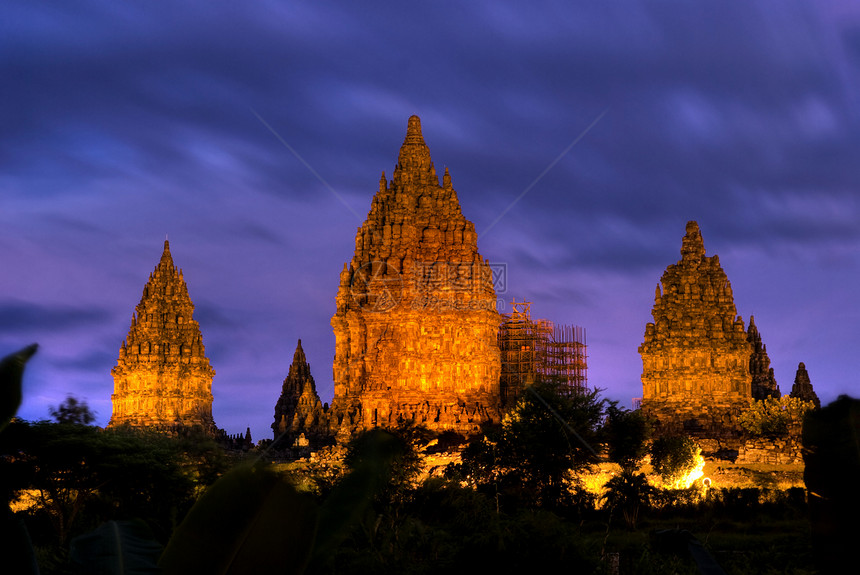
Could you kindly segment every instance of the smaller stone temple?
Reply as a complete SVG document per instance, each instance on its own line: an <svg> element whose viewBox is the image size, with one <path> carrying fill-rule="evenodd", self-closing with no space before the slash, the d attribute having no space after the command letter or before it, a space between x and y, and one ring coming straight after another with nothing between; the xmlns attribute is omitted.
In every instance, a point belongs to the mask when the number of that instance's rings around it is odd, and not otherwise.
<svg viewBox="0 0 860 575"><path fill-rule="evenodd" d="M804 363L800 362L797 369L794 384L790 393L790 397L795 397L805 401L810 401L814 402L816 408L820 408L820 400L813 388L808 372Z"/></svg>
<svg viewBox="0 0 860 575"><path fill-rule="evenodd" d="M742 318L737 315L730 283L720 264L718 256L707 256L697 221L689 221L681 248L681 260L667 267L656 290L652 314L654 321L646 325L644 341L639 348L643 363L642 382L643 386L642 411L656 418L659 434L680 433L712 437L731 435L736 429L733 418L746 407L751 394L750 359L752 352Z"/></svg>
<svg viewBox="0 0 860 575"><path fill-rule="evenodd" d="M320 401L310 367L299 339L287 376L283 381L281 394L275 407L274 421L272 425L275 440L283 447L291 447L301 436L309 441L318 440L328 435L328 421L325 407Z"/></svg>
<svg viewBox="0 0 860 575"><path fill-rule="evenodd" d="M780 395L780 390L774 375L774 370L770 366L771 361L767 353L767 349L754 322L754 317L751 315L747 332L747 341L752 347L752 352L749 363L749 369L751 377L751 389L753 398L757 400L763 400L771 397L779 399Z"/></svg>
<svg viewBox="0 0 860 575"><path fill-rule="evenodd" d="M113 410L108 426L130 425L168 430L197 427L209 434L214 434L216 430L212 415L213 397L211 387L215 372L205 354L200 328L193 316L194 306L189 295L182 271L174 266L168 241L165 241L162 256L143 289L143 295L133 314L128 335L120 348L117 364L112 370L115 391L111 397Z"/></svg>

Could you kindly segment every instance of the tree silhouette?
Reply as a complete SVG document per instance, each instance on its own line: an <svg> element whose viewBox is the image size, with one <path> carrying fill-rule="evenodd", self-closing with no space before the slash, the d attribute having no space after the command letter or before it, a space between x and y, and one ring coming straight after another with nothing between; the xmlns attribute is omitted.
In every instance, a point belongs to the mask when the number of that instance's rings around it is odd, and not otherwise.
<svg viewBox="0 0 860 575"><path fill-rule="evenodd" d="M50 416L58 423L63 424L73 424L88 425L95 421L95 415L91 410L85 401L80 401L70 393L66 398L57 408L49 407Z"/></svg>

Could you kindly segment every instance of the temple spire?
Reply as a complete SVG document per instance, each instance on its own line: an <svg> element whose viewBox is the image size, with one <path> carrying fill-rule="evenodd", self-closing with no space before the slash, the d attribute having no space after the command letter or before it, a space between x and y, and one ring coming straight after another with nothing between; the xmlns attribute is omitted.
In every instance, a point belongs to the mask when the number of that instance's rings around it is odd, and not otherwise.
<svg viewBox="0 0 860 575"><path fill-rule="evenodd" d="M327 434L328 423L326 419L322 404L319 398L306 356L299 338L287 376L282 384L282 390L275 407L274 422L271 426L276 440L281 440L280 448L289 447L300 434L305 434L306 438L311 437L319 438ZM288 435L284 438L280 437L284 434Z"/></svg>
<svg viewBox="0 0 860 575"><path fill-rule="evenodd" d="M293 361L293 365L299 365L307 363L306 356L302 348L301 339L298 339L297 347L294 353Z"/></svg>
<svg viewBox="0 0 860 575"><path fill-rule="evenodd" d="M198 426L208 433L214 433L215 427L211 412L212 401L211 384L215 373L205 355L199 324L193 318L193 305L181 272L174 267L168 243L165 239L164 251L158 264L145 285L141 299L133 312L128 335L121 346L117 364L112 371L114 380L113 411L109 426L126 425L171 429L177 426L193 427Z"/></svg>
<svg viewBox="0 0 860 575"><path fill-rule="evenodd" d="M703 243L703 239L696 221L689 221L686 226L686 233L683 239L681 252L683 261L692 261L697 262L705 256L705 248Z"/></svg>
<svg viewBox="0 0 860 575"><path fill-rule="evenodd" d="M172 269L174 265L172 258L172 255L170 251L169 243L168 239L165 239L163 251L158 267L168 267Z"/></svg>
<svg viewBox="0 0 860 575"><path fill-rule="evenodd" d="M345 438L357 430L394 425L401 419L425 424L431 429L472 433L483 422L501 420L500 363L497 339L499 323L491 271L478 252L474 224L464 217L448 171L443 170L441 186L416 116L411 116L391 182L386 187L382 177L365 221L356 233L354 256L340 275L335 314L332 319L336 345L333 367L334 393L331 409L332 430ZM361 350L363 360L357 360L356 350Z"/></svg>
<svg viewBox="0 0 860 575"><path fill-rule="evenodd" d="M414 114L408 119L407 133L399 153L398 164L394 174L394 180L398 182L402 180L417 183L428 183L432 172L433 183L438 186L438 179L433 168L429 149L425 142L422 134L420 118Z"/></svg>

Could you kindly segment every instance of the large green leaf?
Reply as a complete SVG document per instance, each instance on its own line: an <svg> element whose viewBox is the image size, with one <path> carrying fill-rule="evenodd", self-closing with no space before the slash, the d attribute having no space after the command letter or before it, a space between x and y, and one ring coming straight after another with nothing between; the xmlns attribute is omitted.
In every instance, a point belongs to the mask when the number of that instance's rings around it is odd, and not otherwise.
<svg viewBox="0 0 860 575"><path fill-rule="evenodd" d="M315 540L318 508L309 495L299 493L282 477L269 468L261 465L237 467L223 476L205 492L173 534L159 562L165 574L186 575L190 573L221 574L298 574L303 572Z"/></svg>
<svg viewBox="0 0 860 575"><path fill-rule="evenodd" d="M81 572L96 575L146 575L160 572L156 562L163 547L155 541L149 528L142 521L109 521L93 531L72 540L70 547L70 557L72 562Z"/></svg>
<svg viewBox="0 0 860 575"><path fill-rule="evenodd" d="M335 551L354 525L358 523L370 507L374 498L390 479L391 467L403 448L393 435L380 429L374 429L364 434L360 456L355 462L352 470L327 497L320 510L319 529L316 543L311 561L312 570L319 570L331 559Z"/></svg>
<svg viewBox="0 0 860 575"><path fill-rule="evenodd" d="M31 540L23 520L19 517L15 517L9 508L2 511L2 518L0 518L0 557L2 557L2 567L3 573L13 573L17 575L39 575L39 570Z"/></svg>
<svg viewBox="0 0 860 575"><path fill-rule="evenodd" d="M27 347L0 360L0 432L4 429L15 415L21 402L22 392L22 377L25 364L38 349L38 344L32 344Z"/></svg>

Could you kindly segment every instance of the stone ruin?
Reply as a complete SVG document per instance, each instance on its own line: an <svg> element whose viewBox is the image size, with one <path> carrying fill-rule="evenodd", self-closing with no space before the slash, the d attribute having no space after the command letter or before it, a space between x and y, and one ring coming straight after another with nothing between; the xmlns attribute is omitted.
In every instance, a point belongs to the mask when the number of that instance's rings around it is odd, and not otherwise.
<svg viewBox="0 0 860 575"><path fill-rule="evenodd" d="M681 250L681 260L666 269L657 288L652 313L655 322L647 324L643 343L639 348L643 363L643 382L642 411L656 418L659 434L682 433L698 436L717 437L735 433L734 417L746 407L751 396L750 360L752 352L742 318L737 314L730 283L720 264L718 256L706 256L702 237L697 222L689 221Z"/></svg>
<svg viewBox="0 0 860 575"><path fill-rule="evenodd" d="M210 434L216 433L212 413L213 396L210 388L215 372L206 356L198 323L193 318L194 307L181 271L174 266L167 240L161 258L145 285L142 297L132 317L130 330L120 349L117 364L112 370L114 389L112 396L112 416L107 426L132 425L168 430L198 427Z"/></svg>
<svg viewBox="0 0 860 575"><path fill-rule="evenodd" d="M248 426L245 433L228 434L223 430L219 429L216 435L215 439L224 449L232 451L248 451L255 447L251 434L250 429Z"/></svg>
<svg viewBox="0 0 860 575"><path fill-rule="evenodd" d="M805 401L812 401L816 408L820 408L820 401L812 386L805 364L800 362L797 369L794 384L790 393L790 397L795 397Z"/></svg>
<svg viewBox="0 0 860 575"><path fill-rule="evenodd" d="M736 310L730 283L720 265L718 256L707 257L698 223L689 221L682 243L682 259L666 269L657 288L652 313L655 322L647 324L644 341L639 348L643 363L641 409L656 420L657 434L684 434L707 440L717 449L737 442L743 435L736 418L749 404L750 399L780 398L780 392L765 346L752 315L747 330ZM797 450L772 446L766 449L764 440L752 441L745 457L751 460L757 458L769 461L779 457L797 460ZM802 362L798 370L791 396L818 402ZM796 445L798 437L786 439L785 445Z"/></svg>
<svg viewBox="0 0 860 575"><path fill-rule="evenodd" d="M463 216L447 167L440 183L421 130L420 118L412 115L391 181L383 173L365 223L357 230L354 255L341 272L336 302L337 309L331 321L337 343L333 365L334 395L329 415L332 428L341 437L375 426L394 426L403 420L425 425L432 430L451 430L461 433L474 433L483 422L500 421L500 358L497 340L499 321L491 270L478 251L474 225Z"/></svg>
<svg viewBox="0 0 860 575"><path fill-rule="evenodd" d="M747 330L747 341L752 348L749 364L749 369L751 377L751 389L752 397L757 400L762 400L772 397L777 399L781 396L779 387L775 379L773 367L771 368L766 346L762 343L762 339L754 322L754 317L750 316L749 326Z"/></svg>
<svg viewBox="0 0 860 575"><path fill-rule="evenodd" d="M283 381L281 394L277 402L272 426L274 437L279 447L306 446L311 439L316 443L328 436L328 424L327 407L320 401L310 367L299 339L287 376Z"/></svg>

